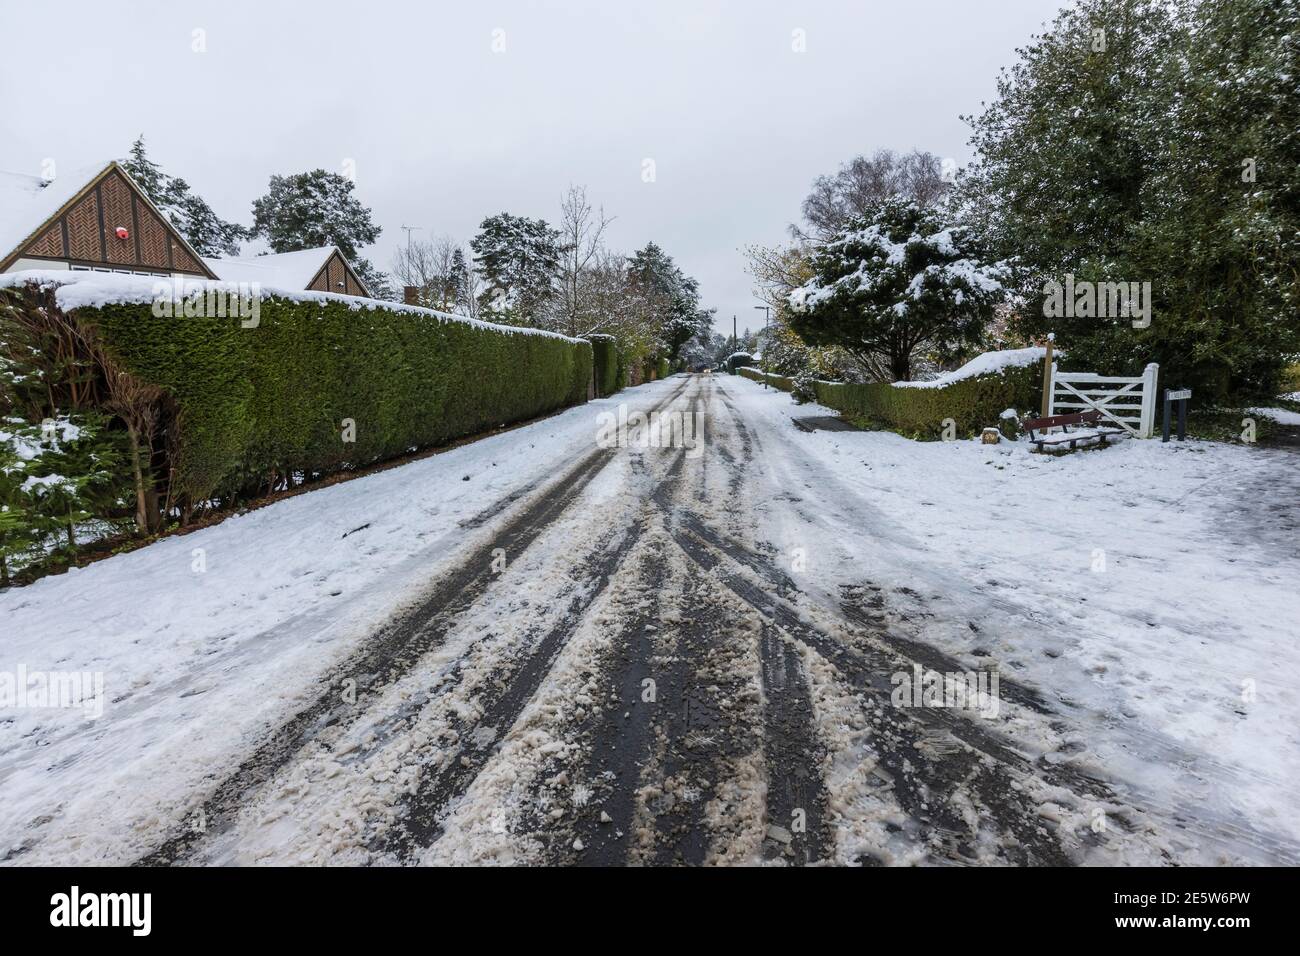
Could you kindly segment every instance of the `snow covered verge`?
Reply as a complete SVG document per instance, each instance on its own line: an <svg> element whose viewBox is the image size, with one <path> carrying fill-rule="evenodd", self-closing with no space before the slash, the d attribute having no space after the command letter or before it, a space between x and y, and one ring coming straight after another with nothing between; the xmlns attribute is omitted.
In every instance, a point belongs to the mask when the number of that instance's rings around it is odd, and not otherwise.
<svg viewBox="0 0 1300 956"><path fill-rule="evenodd" d="M1289 426L1300 426L1300 413L1281 408L1269 407L1252 407L1245 410L1248 414L1269 418L1282 425Z"/></svg>
<svg viewBox="0 0 1300 956"><path fill-rule="evenodd" d="M765 535L779 553L805 552L808 570L798 582L835 608L847 586L880 585L899 618L915 623L919 638L976 668L996 659L1007 673L1041 690L1079 726L1074 752L1046 754L1116 783L1124 798L1180 834L1163 863L1300 862L1300 644L1300 600L1300 460L1294 452L1205 442L1125 441L1109 448L1056 457L1032 454L1025 442L914 442L889 432L799 432L789 419L832 413L817 405L794 406L788 395L734 379L737 407L753 428L785 428L790 445L765 459L808 520L796 523L774 508Z"/></svg>
<svg viewBox="0 0 1300 956"><path fill-rule="evenodd" d="M36 818L51 814L71 834L96 833L63 841L63 856L42 863L125 862L150 847L163 814L188 798L253 742L311 698L317 680L387 618L441 575L466 550L491 540L502 515L480 516L489 505L527 494L595 446L601 413L624 402L632 412L648 410L682 382L678 379L651 383L561 413L551 418L390 470L300 495L212 526L0 594L0 695L11 692L20 673L36 685L86 674L84 688L103 687L101 706L43 707L33 694L18 708L6 699L0 712L0 861L24 862L20 852Z"/></svg>

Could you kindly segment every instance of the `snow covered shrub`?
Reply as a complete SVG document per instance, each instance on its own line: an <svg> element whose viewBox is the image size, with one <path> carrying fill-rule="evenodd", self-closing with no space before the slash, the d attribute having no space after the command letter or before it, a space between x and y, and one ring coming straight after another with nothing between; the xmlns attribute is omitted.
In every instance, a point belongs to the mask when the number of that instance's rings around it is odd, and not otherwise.
<svg viewBox="0 0 1300 956"><path fill-rule="evenodd" d="M792 397L796 403L801 404L817 401L816 385L818 376L810 369L805 369L795 375L790 389Z"/></svg>
<svg viewBox="0 0 1300 956"><path fill-rule="evenodd" d="M597 395L602 397L610 395L619 390L617 346L614 336L599 334L589 336L592 345Z"/></svg>
<svg viewBox="0 0 1300 956"><path fill-rule="evenodd" d="M85 413L32 423L13 417L0 421L0 584L8 584L12 572L54 556L62 563L76 552L81 531L91 522L90 535L96 537L115 530L122 513L129 513L130 486L123 432L109 429L107 417L93 413Z"/></svg>
<svg viewBox="0 0 1300 956"><path fill-rule="evenodd" d="M751 367L755 365L755 360L751 354L744 352L735 352L728 356L726 363L728 371L732 374L736 374L738 368L747 366Z"/></svg>
<svg viewBox="0 0 1300 956"><path fill-rule="evenodd" d="M1023 424L1026 420L1037 417L1036 413L1026 413L1022 415L1014 408L1007 408L1000 415L996 426L1002 435L1009 440L1017 440L1023 433Z"/></svg>

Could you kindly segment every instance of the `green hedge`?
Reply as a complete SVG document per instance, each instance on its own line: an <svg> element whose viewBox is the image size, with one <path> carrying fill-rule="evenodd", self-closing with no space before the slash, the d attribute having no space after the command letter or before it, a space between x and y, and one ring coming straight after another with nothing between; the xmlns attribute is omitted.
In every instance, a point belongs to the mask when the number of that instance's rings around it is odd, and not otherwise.
<svg viewBox="0 0 1300 956"><path fill-rule="evenodd" d="M657 377L662 380L671 374L669 360L666 358L661 358L657 364Z"/></svg>
<svg viewBox="0 0 1300 956"><path fill-rule="evenodd" d="M592 368L592 348L588 342L441 317L432 312L369 305L355 309L348 302L267 298L260 302L260 325L242 329L239 319L156 318L148 303L76 309L74 322L91 329L134 377L165 389L174 400L179 424L172 491L194 502L245 487L271 473L320 474L366 464L585 401ZM343 419L355 421L355 442L342 441Z"/></svg>
<svg viewBox="0 0 1300 956"><path fill-rule="evenodd" d="M726 359L726 367L731 374L736 374L740 368L753 366L753 357L747 353L735 353Z"/></svg>
<svg viewBox="0 0 1300 956"><path fill-rule="evenodd" d="M620 388L617 346L615 338L609 335L597 334L589 337L592 345L597 395L601 397L611 395Z"/></svg>
<svg viewBox="0 0 1300 956"><path fill-rule="evenodd" d="M902 388L886 383L859 384L816 382L818 403L839 411L843 417L871 427L890 429L915 438L936 439L941 437L944 419L953 418L958 437L973 437L989 426L999 427L1001 412L1010 407L1020 410L1037 409L1040 402L1042 383L1042 364L1005 368L999 372L966 379L938 388ZM769 376L768 383L788 392L793 380L780 376ZM761 371L741 367L737 373L760 383L764 380Z"/></svg>
<svg viewBox="0 0 1300 956"><path fill-rule="evenodd" d="M743 366L736 369L737 374L760 383L764 382L780 390L790 392L793 387L793 378L770 373L765 376L761 369Z"/></svg>

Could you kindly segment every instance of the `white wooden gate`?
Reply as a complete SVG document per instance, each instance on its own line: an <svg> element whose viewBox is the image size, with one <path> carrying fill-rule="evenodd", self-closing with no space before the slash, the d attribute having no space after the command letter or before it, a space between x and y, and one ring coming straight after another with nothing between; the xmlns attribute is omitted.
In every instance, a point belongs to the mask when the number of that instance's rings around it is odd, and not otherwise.
<svg viewBox="0 0 1300 956"><path fill-rule="evenodd" d="M1063 414L1091 410L1098 410L1108 419L1138 438L1149 438L1153 436L1157 387L1158 363L1149 363L1141 377L1111 377L1085 372L1060 372L1053 362L1049 415Z"/></svg>

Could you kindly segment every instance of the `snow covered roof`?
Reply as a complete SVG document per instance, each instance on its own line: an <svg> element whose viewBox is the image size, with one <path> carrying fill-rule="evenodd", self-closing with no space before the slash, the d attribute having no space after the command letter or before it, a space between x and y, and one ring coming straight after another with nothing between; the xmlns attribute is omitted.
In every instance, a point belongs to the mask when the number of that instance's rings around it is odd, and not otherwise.
<svg viewBox="0 0 1300 956"><path fill-rule="evenodd" d="M204 262L221 280L229 282L258 282L263 286L297 291L306 290L331 256L338 251L334 245L286 253L250 256L215 258L204 258Z"/></svg>
<svg viewBox="0 0 1300 956"><path fill-rule="evenodd" d="M7 257L39 232L41 227L109 167L114 164L114 160L106 160L99 163L58 172L54 179L46 181L39 176L0 170L0 261Z"/></svg>
<svg viewBox="0 0 1300 956"><path fill-rule="evenodd" d="M176 228L169 217L158 208L125 168L115 158L63 171L57 171L53 179L46 180L39 176L0 170L0 263L15 255L41 234L48 224L113 169L125 180L150 210L157 216L174 241L178 242L195 261L201 259L188 241Z"/></svg>

